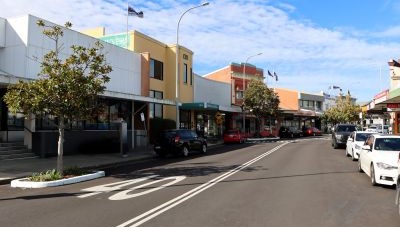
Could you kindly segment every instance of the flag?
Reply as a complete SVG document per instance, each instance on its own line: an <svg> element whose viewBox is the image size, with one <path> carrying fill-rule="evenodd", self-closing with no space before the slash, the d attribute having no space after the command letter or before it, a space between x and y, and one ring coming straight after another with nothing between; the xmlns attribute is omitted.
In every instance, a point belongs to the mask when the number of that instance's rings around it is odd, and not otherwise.
<svg viewBox="0 0 400 227"><path fill-rule="evenodd" d="M272 77L274 77L269 70L268 71L268 75Z"/></svg>
<svg viewBox="0 0 400 227"><path fill-rule="evenodd" d="M278 77L276 73L274 71L275 80L278 81Z"/></svg>
<svg viewBox="0 0 400 227"><path fill-rule="evenodd" d="M140 18L143 18L143 13L142 11L138 12L135 11L132 7L128 6L128 15L131 16L136 16Z"/></svg>

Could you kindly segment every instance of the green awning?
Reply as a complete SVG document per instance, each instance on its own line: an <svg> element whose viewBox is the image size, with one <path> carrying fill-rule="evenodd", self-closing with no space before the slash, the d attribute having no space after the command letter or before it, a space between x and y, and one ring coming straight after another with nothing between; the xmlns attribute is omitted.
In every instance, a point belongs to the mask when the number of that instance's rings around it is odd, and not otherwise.
<svg viewBox="0 0 400 227"><path fill-rule="evenodd" d="M219 110L219 105L205 102L201 102L197 103L183 103L180 107L180 109L185 110Z"/></svg>

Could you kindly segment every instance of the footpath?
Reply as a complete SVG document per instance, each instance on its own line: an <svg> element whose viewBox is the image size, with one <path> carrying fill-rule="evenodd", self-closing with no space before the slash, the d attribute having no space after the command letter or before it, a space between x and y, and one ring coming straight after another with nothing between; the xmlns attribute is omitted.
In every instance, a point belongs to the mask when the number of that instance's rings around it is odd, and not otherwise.
<svg viewBox="0 0 400 227"><path fill-rule="evenodd" d="M64 167L71 167L76 166L82 168L100 170L103 168L115 165L131 164L139 161L158 158L151 146L146 149L139 149L129 152L127 157L122 157L120 153L93 154L89 155L80 154L63 156L63 161ZM57 165L57 157L50 157L46 158L17 159L9 160L0 160L0 185L9 184L12 180L29 176L35 173L41 172L52 169L56 169ZM270 142L278 141L278 139L265 138L261 139L248 140L247 143ZM208 142L208 148L211 149L219 146L223 146L223 141L219 140L219 141Z"/></svg>

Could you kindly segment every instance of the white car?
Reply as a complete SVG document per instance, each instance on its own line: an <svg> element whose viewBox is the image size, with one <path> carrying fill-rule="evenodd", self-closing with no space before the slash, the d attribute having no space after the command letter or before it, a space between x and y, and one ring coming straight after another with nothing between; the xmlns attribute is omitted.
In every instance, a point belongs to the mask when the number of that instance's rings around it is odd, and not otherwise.
<svg viewBox="0 0 400 227"><path fill-rule="evenodd" d="M346 146L345 156L350 156L353 161L357 160L359 156L359 150L360 152L362 146L365 142L369 135L370 135L376 132L360 131L355 131L351 133L347 141Z"/></svg>
<svg viewBox="0 0 400 227"><path fill-rule="evenodd" d="M371 179L371 184L374 185L380 184L387 185L396 185L398 176L398 159L400 152L400 136L394 135L371 134L368 138L360 151L358 163L358 170L361 172L365 172Z"/></svg>

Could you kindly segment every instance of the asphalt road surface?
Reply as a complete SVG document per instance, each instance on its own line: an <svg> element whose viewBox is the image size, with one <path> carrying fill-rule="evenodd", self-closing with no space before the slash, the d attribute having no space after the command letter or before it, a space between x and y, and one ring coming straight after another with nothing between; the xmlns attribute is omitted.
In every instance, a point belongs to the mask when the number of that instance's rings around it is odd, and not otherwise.
<svg viewBox="0 0 400 227"><path fill-rule="evenodd" d="M206 155L194 154L187 158L167 158L163 160L151 160L113 169L109 176L86 182L58 187L38 189L14 189L6 185L0 187L0 226L38 226L42 227L67 226L119 226L169 226L174 227L185 226L241 226L336 226L392 226L400 226L400 218L394 202L395 194L395 187L371 186L369 178L363 173L357 172L357 164L346 157L344 149L333 149L327 137L268 143L237 145L230 145L208 151Z"/></svg>

